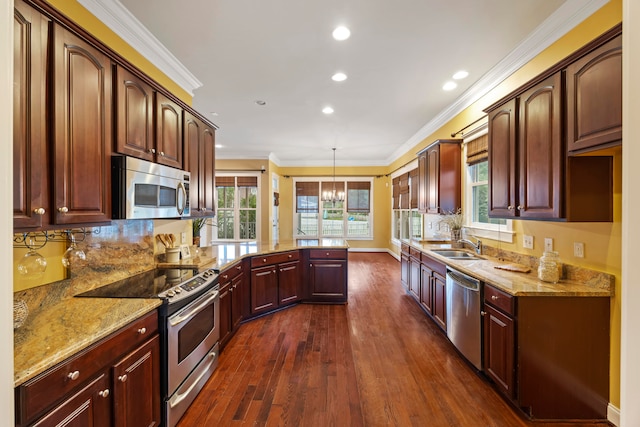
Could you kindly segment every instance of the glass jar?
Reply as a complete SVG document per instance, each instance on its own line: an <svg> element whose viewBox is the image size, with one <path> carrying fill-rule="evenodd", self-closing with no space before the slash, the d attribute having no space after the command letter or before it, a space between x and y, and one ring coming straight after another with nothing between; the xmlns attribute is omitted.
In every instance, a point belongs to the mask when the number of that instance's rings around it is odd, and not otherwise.
<svg viewBox="0 0 640 427"><path fill-rule="evenodd" d="M538 278L543 281L553 283L557 283L560 278L560 266L558 252L552 251L548 252L544 252L542 257L540 259L538 270Z"/></svg>

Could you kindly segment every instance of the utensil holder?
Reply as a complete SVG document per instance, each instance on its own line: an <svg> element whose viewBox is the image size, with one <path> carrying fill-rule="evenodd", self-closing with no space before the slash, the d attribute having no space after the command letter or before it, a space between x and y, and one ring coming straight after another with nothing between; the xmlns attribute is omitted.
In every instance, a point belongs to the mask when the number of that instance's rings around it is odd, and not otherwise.
<svg viewBox="0 0 640 427"><path fill-rule="evenodd" d="M180 261L180 248L166 248L166 262L169 263L176 263Z"/></svg>

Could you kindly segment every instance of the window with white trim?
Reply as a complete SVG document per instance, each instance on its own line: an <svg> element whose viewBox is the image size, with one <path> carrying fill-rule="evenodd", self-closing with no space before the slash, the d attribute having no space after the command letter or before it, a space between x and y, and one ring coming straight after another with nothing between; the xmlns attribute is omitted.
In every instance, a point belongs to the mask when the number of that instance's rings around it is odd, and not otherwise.
<svg viewBox="0 0 640 427"><path fill-rule="evenodd" d="M393 194L392 207L392 238L395 240L421 240L423 235L424 216L417 211L418 183L418 170L416 166L415 168L407 172L399 171L394 177L392 174L392 190ZM410 164L408 167L415 166Z"/></svg>
<svg viewBox="0 0 640 427"><path fill-rule="evenodd" d="M296 239L321 238L371 239L373 235L372 194L373 183L371 178L324 182L319 179L308 178L294 181L295 200L294 209L294 235ZM336 192L345 194L345 201L323 201L321 195L325 192L333 192L334 184Z"/></svg>
<svg viewBox="0 0 640 427"><path fill-rule="evenodd" d="M249 241L256 240L259 235L259 213L258 206L260 206L258 199L259 195L258 176L238 176L216 175L215 185L217 196L217 234L214 238L220 241Z"/></svg>

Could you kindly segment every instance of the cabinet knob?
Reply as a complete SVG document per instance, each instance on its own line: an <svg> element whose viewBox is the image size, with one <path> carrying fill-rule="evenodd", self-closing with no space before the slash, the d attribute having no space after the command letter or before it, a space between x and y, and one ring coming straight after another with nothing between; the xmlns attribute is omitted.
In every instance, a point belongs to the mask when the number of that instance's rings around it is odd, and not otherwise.
<svg viewBox="0 0 640 427"><path fill-rule="evenodd" d="M278 272L275 270L273 270L274 275L276 273Z"/></svg>
<svg viewBox="0 0 640 427"><path fill-rule="evenodd" d="M232 287L230 287L229 291L232 292L233 292L234 288Z"/></svg>
<svg viewBox="0 0 640 427"><path fill-rule="evenodd" d="M491 299L495 301L496 300L498 299L498 296L494 295L493 296L492 294Z"/></svg>
<svg viewBox="0 0 640 427"><path fill-rule="evenodd" d="M482 311L480 312L481 316L485 316L486 314L486 312L484 311Z"/></svg>
<svg viewBox="0 0 640 427"><path fill-rule="evenodd" d="M292 258L292 254L289 254L288 257L291 258Z"/></svg>
<svg viewBox="0 0 640 427"><path fill-rule="evenodd" d="M39 215L43 215L47 212L46 211L44 208L40 207L41 208L35 208L33 211L34 214Z"/></svg>
<svg viewBox="0 0 640 427"><path fill-rule="evenodd" d="M119 375L118 380L121 382L126 382L127 378L127 374L124 374L120 376Z"/></svg>
<svg viewBox="0 0 640 427"><path fill-rule="evenodd" d="M523 207L520 205L518 205L517 208L518 211L523 210Z"/></svg>
<svg viewBox="0 0 640 427"><path fill-rule="evenodd" d="M243 268L241 267L243 266L240 265L236 266L237 271L238 270L241 270Z"/></svg>
<svg viewBox="0 0 640 427"><path fill-rule="evenodd" d="M514 206L510 205L506 208L509 210L513 210L514 208Z"/></svg>
<svg viewBox="0 0 640 427"><path fill-rule="evenodd" d="M146 333L146 329L147 328L143 327L137 330L138 334L140 334L141 335Z"/></svg>
<svg viewBox="0 0 640 427"><path fill-rule="evenodd" d="M331 254L328 252L327 251L326 256L329 256Z"/></svg>
<svg viewBox="0 0 640 427"><path fill-rule="evenodd" d="M148 150L149 153L154 154L156 153L156 150L153 148L152 148Z"/></svg>
<svg viewBox="0 0 640 427"><path fill-rule="evenodd" d="M68 208L65 206L58 208L58 210L59 212L64 214L68 212Z"/></svg>
<svg viewBox="0 0 640 427"><path fill-rule="evenodd" d="M267 259L266 261L266 258L263 258L263 263L266 263Z"/></svg>
<svg viewBox="0 0 640 427"><path fill-rule="evenodd" d="M110 394L110 393L109 389L106 389L99 392L98 391L98 395L104 398L107 398Z"/></svg>
<svg viewBox="0 0 640 427"><path fill-rule="evenodd" d="M69 378L71 380L76 380L78 379L80 375L79 371L76 371L68 373L67 378Z"/></svg>
<svg viewBox="0 0 640 427"><path fill-rule="evenodd" d="M312 267L313 267L313 264L310 263L309 266Z"/></svg>
<svg viewBox="0 0 640 427"><path fill-rule="evenodd" d="M160 156L164 157L165 155L163 151L161 151L160 154Z"/></svg>
<svg viewBox="0 0 640 427"><path fill-rule="evenodd" d="M228 279L228 275L223 275L223 279L225 280Z"/></svg>

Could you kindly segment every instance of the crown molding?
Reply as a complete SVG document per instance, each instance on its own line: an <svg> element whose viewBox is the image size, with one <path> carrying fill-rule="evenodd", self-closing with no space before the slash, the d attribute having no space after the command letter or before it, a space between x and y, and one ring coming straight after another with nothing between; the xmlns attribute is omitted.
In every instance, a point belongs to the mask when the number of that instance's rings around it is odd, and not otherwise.
<svg viewBox="0 0 640 427"><path fill-rule="evenodd" d="M540 53L606 4L609 0L568 0L534 30L528 37L449 106L437 115L408 140L392 153L388 160L389 165L394 162L471 105L496 87Z"/></svg>
<svg viewBox="0 0 640 427"><path fill-rule="evenodd" d="M78 2L88 10L132 47L157 67L161 71L193 97L195 90L203 85L151 32L117 0L78 0Z"/></svg>

